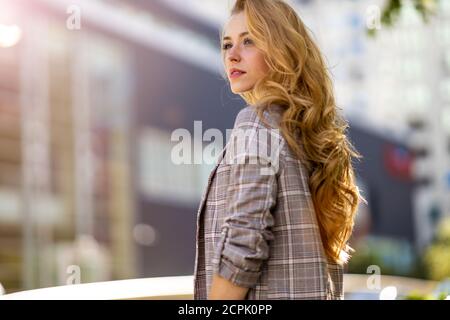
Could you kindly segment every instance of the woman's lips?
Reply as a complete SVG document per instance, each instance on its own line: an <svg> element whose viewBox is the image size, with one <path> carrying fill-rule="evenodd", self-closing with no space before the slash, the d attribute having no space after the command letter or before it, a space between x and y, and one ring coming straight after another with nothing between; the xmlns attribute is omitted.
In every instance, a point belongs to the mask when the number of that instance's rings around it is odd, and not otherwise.
<svg viewBox="0 0 450 320"><path fill-rule="evenodd" d="M245 74L245 72L240 72L236 71L232 73L231 72L230 78L233 79L239 78L241 76Z"/></svg>

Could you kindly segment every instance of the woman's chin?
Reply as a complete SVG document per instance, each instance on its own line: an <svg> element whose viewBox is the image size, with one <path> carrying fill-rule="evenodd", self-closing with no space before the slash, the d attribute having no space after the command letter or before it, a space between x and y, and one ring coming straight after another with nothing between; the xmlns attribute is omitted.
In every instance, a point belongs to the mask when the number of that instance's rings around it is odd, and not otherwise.
<svg viewBox="0 0 450 320"><path fill-rule="evenodd" d="M236 87L231 87L231 91L235 94L240 94L251 90L250 88Z"/></svg>

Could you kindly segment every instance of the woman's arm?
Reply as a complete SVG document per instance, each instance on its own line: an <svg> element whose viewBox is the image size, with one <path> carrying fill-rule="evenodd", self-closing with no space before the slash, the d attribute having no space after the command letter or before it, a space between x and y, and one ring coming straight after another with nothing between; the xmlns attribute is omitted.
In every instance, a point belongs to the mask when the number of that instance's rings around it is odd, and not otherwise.
<svg viewBox="0 0 450 320"><path fill-rule="evenodd" d="M277 178L277 168L281 170L276 162L278 149L274 151L273 146L277 146L275 142L276 137L271 139L271 143L268 142L269 132L264 135L260 134L263 130L252 121L256 115L240 112L237 122L242 121L242 125L236 125L230 138L233 144L235 135L237 139L237 146L232 148L231 143L227 149L227 163L229 167L229 178L226 186L226 217L221 227L222 233L216 244L213 262L213 279L209 298L216 299L245 299L250 288L254 288L257 284L262 273L264 263L269 257L269 242L274 238L271 228L274 224L272 209L276 206L278 189ZM270 152L260 152L261 149Z"/></svg>
<svg viewBox="0 0 450 320"><path fill-rule="evenodd" d="M276 206L278 189L277 178L278 170L282 170L278 165L279 153L282 145L278 135L269 132L259 123L258 118L253 108L244 108L237 116L227 149L225 158L229 167L229 178L224 190L226 198L225 210L227 215L221 227L221 235L216 244L213 260L213 277L209 299L245 299L248 294L250 288L255 288L263 271L263 263L269 258L269 241L274 240L271 228L274 224L274 218L271 211Z"/></svg>
<svg viewBox="0 0 450 320"><path fill-rule="evenodd" d="M244 300L248 292L249 288L237 286L228 280L223 278L216 274L214 274L210 292L208 299L211 300Z"/></svg>

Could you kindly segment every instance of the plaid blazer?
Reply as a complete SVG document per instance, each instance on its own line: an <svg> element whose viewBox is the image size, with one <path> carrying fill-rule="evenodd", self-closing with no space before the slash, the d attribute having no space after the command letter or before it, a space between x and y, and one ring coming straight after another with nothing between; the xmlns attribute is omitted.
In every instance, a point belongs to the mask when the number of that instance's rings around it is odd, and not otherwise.
<svg viewBox="0 0 450 320"><path fill-rule="evenodd" d="M305 167L295 156L277 129L282 110L278 105L272 105L270 111L264 111L264 118L269 127L265 127L253 106L246 106L237 115L231 137L216 160L215 166L211 172L197 212L196 252L194 278L194 299L208 299L213 274L217 273L237 285L250 288L246 297L247 300L264 299L343 299L343 267L328 260L324 252L310 192L307 181L308 177ZM249 135L244 144L240 143L240 148L231 147L236 140L232 138L239 129L257 134L270 129L270 141L262 134ZM261 149L270 151L265 153L257 152ZM257 157L259 161L249 161Z"/></svg>

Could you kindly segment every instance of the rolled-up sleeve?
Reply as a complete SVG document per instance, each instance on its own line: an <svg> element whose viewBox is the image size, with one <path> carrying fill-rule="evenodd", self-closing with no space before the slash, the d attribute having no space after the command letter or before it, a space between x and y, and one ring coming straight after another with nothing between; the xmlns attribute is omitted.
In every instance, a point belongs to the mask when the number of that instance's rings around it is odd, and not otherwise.
<svg viewBox="0 0 450 320"><path fill-rule="evenodd" d="M229 161L229 181L227 189L227 215L222 226L222 233L216 248L213 264L215 273L239 286L251 288L255 286L261 274L262 264L269 256L269 241L274 239L271 229L274 223L272 212L276 204L278 187L277 182L278 171L274 170L271 158L262 156L254 151L256 146L267 142L260 140L258 134L250 138L248 146L241 152L236 152Z"/></svg>

